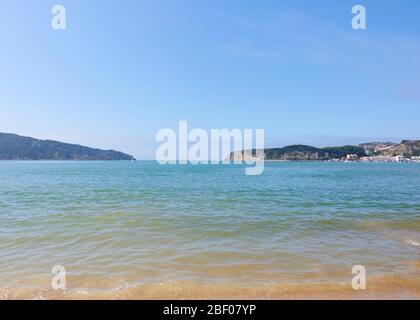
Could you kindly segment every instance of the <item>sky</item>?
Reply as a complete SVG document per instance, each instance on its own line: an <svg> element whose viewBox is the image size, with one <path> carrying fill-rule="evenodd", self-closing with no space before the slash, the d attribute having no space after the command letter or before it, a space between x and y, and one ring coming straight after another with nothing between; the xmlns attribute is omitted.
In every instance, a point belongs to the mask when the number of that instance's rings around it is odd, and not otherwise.
<svg viewBox="0 0 420 320"><path fill-rule="evenodd" d="M127 152L140 159L153 159L156 151L155 134L162 128L177 129L179 120L187 120L190 128L264 129L266 147L277 147L297 143L318 146L356 144L369 141L384 140L420 139L420 0L389 1L375 0L283 0L246 1L242 0L121 0L96 1L92 0L0 0L0 131ZM366 8L367 30L352 30L352 6L362 4ZM58 3L66 8L66 30L55 30L51 27L52 7Z"/></svg>

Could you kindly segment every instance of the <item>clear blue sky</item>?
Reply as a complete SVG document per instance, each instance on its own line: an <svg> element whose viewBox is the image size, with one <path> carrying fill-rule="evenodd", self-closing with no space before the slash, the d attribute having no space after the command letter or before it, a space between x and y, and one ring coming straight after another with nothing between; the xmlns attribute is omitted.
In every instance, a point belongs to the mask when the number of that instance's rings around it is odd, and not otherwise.
<svg viewBox="0 0 420 320"><path fill-rule="evenodd" d="M291 1L270 0L256 1L235 0L145 1L120 1L64 0L44 1L0 0L0 131L83 144L107 149L112 148L128 152L139 158L153 158L155 151L155 134L159 129L167 127L176 129L179 120L187 120L191 128L265 128L266 146L303 143L321 146L332 144L338 145L382 139L420 138L420 1L347 0ZM354 31L351 27L351 7L356 4L364 4L367 10L367 31ZM60 3L67 8L67 31L56 31L51 28L51 7Z"/></svg>

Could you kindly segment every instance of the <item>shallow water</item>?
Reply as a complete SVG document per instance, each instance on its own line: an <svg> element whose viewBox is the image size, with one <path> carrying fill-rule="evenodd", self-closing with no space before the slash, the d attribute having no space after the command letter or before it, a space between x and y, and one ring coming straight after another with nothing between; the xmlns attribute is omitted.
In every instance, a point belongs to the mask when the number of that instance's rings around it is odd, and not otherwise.
<svg viewBox="0 0 420 320"><path fill-rule="evenodd" d="M368 285L379 295L398 297L420 298L420 164L377 163L267 162L262 176L246 176L242 165L161 166L153 162L133 162L0 162L0 298L68 297L131 298L185 297L198 298L238 298L328 297L328 292L346 292L351 286L351 270L354 265L366 266ZM64 265L67 273L67 291L59 294L50 288L52 265Z"/></svg>

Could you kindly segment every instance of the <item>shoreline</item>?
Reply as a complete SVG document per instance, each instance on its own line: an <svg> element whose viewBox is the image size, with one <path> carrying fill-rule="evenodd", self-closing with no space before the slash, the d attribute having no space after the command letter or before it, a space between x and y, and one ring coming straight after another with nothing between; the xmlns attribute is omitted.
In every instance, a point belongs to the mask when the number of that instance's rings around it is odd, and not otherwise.
<svg viewBox="0 0 420 320"><path fill-rule="evenodd" d="M420 300L420 286L389 288L385 289L380 286L373 285L365 290L354 290L347 284L341 284L337 286L315 284L301 285L248 287L231 285L204 285L200 283L160 283L138 286L129 286L105 290L97 290L93 289L85 290L71 290L59 292L51 289L29 288L0 288L0 300L107 300L378 300Z"/></svg>
<svg viewBox="0 0 420 320"><path fill-rule="evenodd" d="M50 300L86 300L90 299L101 300L217 300L345 300L400 299L420 300L420 281L403 279L401 283L397 278L390 276L368 284L367 290L353 290L350 283L308 283L304 285L300 284L270 284L253 286L234 283L216 284L187 281L179 282L175 281L171 282L136 285L124 285L107 289L73 289L61 291L44 288L28 287L24 288L6 287L0 287L0 300L17 300L21 299Z"/></svg>

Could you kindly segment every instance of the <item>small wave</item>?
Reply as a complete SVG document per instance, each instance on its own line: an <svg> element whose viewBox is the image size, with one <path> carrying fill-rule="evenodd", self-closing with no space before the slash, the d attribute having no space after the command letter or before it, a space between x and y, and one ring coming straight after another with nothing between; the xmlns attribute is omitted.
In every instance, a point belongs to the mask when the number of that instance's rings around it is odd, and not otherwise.
<svg viewBox="0 0 420 320"><path fill-rule="evenodd" d="M406 240L406 242L409 246L410 245L418 247L420 246L420 241L408 240Z"/></svg>

